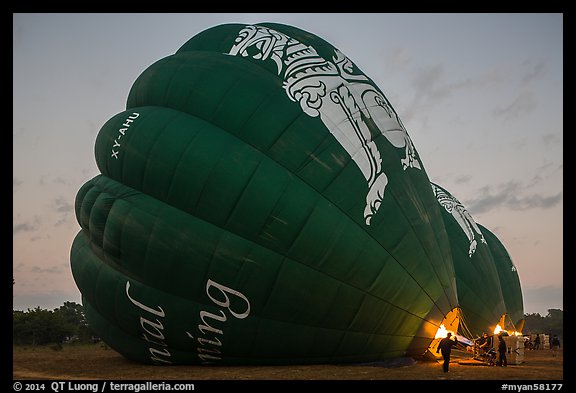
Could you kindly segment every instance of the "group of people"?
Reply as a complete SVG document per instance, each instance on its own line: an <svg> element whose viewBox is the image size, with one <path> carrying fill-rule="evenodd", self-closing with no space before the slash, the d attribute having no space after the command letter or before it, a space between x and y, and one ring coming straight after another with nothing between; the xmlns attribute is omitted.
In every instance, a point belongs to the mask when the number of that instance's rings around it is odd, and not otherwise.
<svg viewBox="0 0 576 393"><path fill-rule="evenodd" d="M532 341L531 343L529 338L527 339L526 344L529 344L527 349L537 350L541 349L543 346L540 334L536 334L536 336L533 342ZM550 348L553 352L553 357L557 356L557 354L560 348L560 341L557 335L555 333L550 339Z"/></svg>
<svg viewBox="0 0 576 393"><path fill-rule="evenodd" d="M452 340L452 333L448 332L446 337L440 341L436 352L441 354L443 358L443 371L448 373L452 348L463 344L460 344L455 336ZM495 365L500 366L507 367L507 359L506 355L507 351L507 345L502 334L498 334L498 340L499 340L497 349L498 355L498 359ZM483 352L488 352L492 346L492 338L487 333L483 333L482 337L477 340L478 349ZM560 340L555 333L550 342L551 349L553 350L553 356L556 357L560 347ZM537 335L535 341L535 349L539 349L540 341L540 335Z"/></svg>
<svg viewBox="0 0 576 393"><path fill-rule="evenodd" d="M436 351L437 353L441 352L443 359L443 371L448 373L449 369L450 357L452 348L458 345L459 343L456 338L451 340L452 333L448 332L446 337L441 340ZM507 367L507 359L506 354L507 350L507 346L502 334L498 335L499 342L497 351L498 353L498 360L496 363L497 366ZM482 338L477 342L481 351L488 351L492 346L491 337L489 337L487 333L483 333Z"/></svg>

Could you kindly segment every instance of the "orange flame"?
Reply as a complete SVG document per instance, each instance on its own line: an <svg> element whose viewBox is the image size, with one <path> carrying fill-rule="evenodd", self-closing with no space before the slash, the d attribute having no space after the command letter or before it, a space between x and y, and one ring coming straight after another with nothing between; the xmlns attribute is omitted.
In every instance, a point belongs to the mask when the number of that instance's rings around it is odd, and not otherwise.
<svg viewBox="0 0 576 393"><path fill-rule="evenodd" d="M509 332L501 327L498 323L496 327L494 330L494 335L497 335L502 332L506 332L510 335L518 336L522 336L523 335L522 333L517 331Z"/></svg>
<svg viewBox="0 0 576 393"><path fill-rule="evenodd" d="M440 338L444 338L446 337L448 332L449 332L453 335L455 335L455 333L446 329L444 324L441 324L436 333L435 338L436 339Z"/></svg>

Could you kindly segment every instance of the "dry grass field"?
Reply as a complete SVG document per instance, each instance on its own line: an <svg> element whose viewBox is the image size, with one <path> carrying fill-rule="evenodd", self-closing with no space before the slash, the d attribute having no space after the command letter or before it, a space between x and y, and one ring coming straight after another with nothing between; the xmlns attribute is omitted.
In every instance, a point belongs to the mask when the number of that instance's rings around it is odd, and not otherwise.
<svg viewBox="0 0 576 393"><path fill-rule="evenodd" d="M264 366L256 367L250 366L159 366L143 365L127 360L114 351L102 345L90 345L64 346L63 350L55 350L49 347L13 347L13 379L56 380L258 380L447 380L514 380L533 381L551 380L560 381L564 379L563 366L563 350L557 357L553 357L551 350L526 351L524 363L505 367L494 367L460 364L459 361L469 359L469 355L456 352L453 356L449 373L443 373L441 363L432 361L412 361L401 367L389 367L366 365L310 365Z"/></svg>

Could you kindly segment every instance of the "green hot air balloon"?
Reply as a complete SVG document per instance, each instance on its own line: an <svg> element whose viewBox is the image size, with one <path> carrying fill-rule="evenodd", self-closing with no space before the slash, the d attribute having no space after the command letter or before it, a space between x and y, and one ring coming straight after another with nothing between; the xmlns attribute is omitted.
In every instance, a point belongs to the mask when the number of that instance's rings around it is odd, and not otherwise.
<svg viewBox="0 0 576 393"><path fill-rule="evenodd" d="M225 24L203 31L184 44L177 52L154 63L137 78L129 93L126 110L112 117L101 128L95 144L95 157L101 174L85 183L76 196L76 214L81 228L72 245L71 266L91 327L113 348L129 359L156 364L272 364L366 362L425 352L445 315L456 306L456 289L448 237L426 173L417 152L400 119L380 89L345 56L321 38L294 27L267 23L259 25Z"/></svg>
<svg viewBox="0 0 576 393"><path fill-rule="evenodd" d="M524 317L523 298L520 280L517 269L510 256L506 248L495 234L482 225L478 225L484 235L495 262L499 277L507 314L513 324L512 329L521 332L524 324ZM502 326L503 330L506 327Z"/></svg>
<svg viewBox="0 0 576 393"><path fill-rule="evenodd" d="M445 189L431 182L432 188L439 204L442 208L442 214L450 241L457 285L458 300L462 311L463 322L468 331L473 337L480 336L485 332L492 333L498 322L506 312L498 271L493 256L482 231L473 218L460 201Z"/></svg>

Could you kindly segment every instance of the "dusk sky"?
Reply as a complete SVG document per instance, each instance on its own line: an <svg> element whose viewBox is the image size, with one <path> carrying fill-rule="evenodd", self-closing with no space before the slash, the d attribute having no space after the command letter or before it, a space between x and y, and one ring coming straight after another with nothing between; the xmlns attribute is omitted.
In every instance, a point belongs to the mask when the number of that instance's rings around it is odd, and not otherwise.
<svg viewBox="0 0 576 393"><path fill-rule="evenodd" d="M377 14L222 14L66 14L13 14L13 264L14 284L13 308L17 310L39 307L53 309L67 301L82 302L72 276L69 255L73 239L80 229L73 210L76 193L84 183L99 173L94 159L94 143L101 126L111 117L124 110L129 90L136 78L151 64L174 53L188 39L207 28L224 23L278 22L299 27L327 40L347 56L380 87L402 119L431 181L445 188L463 203L475 220L495 233L506 247L518 271L522 286L525 313L539 313L545 317L549 308L563 308L563 14Z"/></svg>

